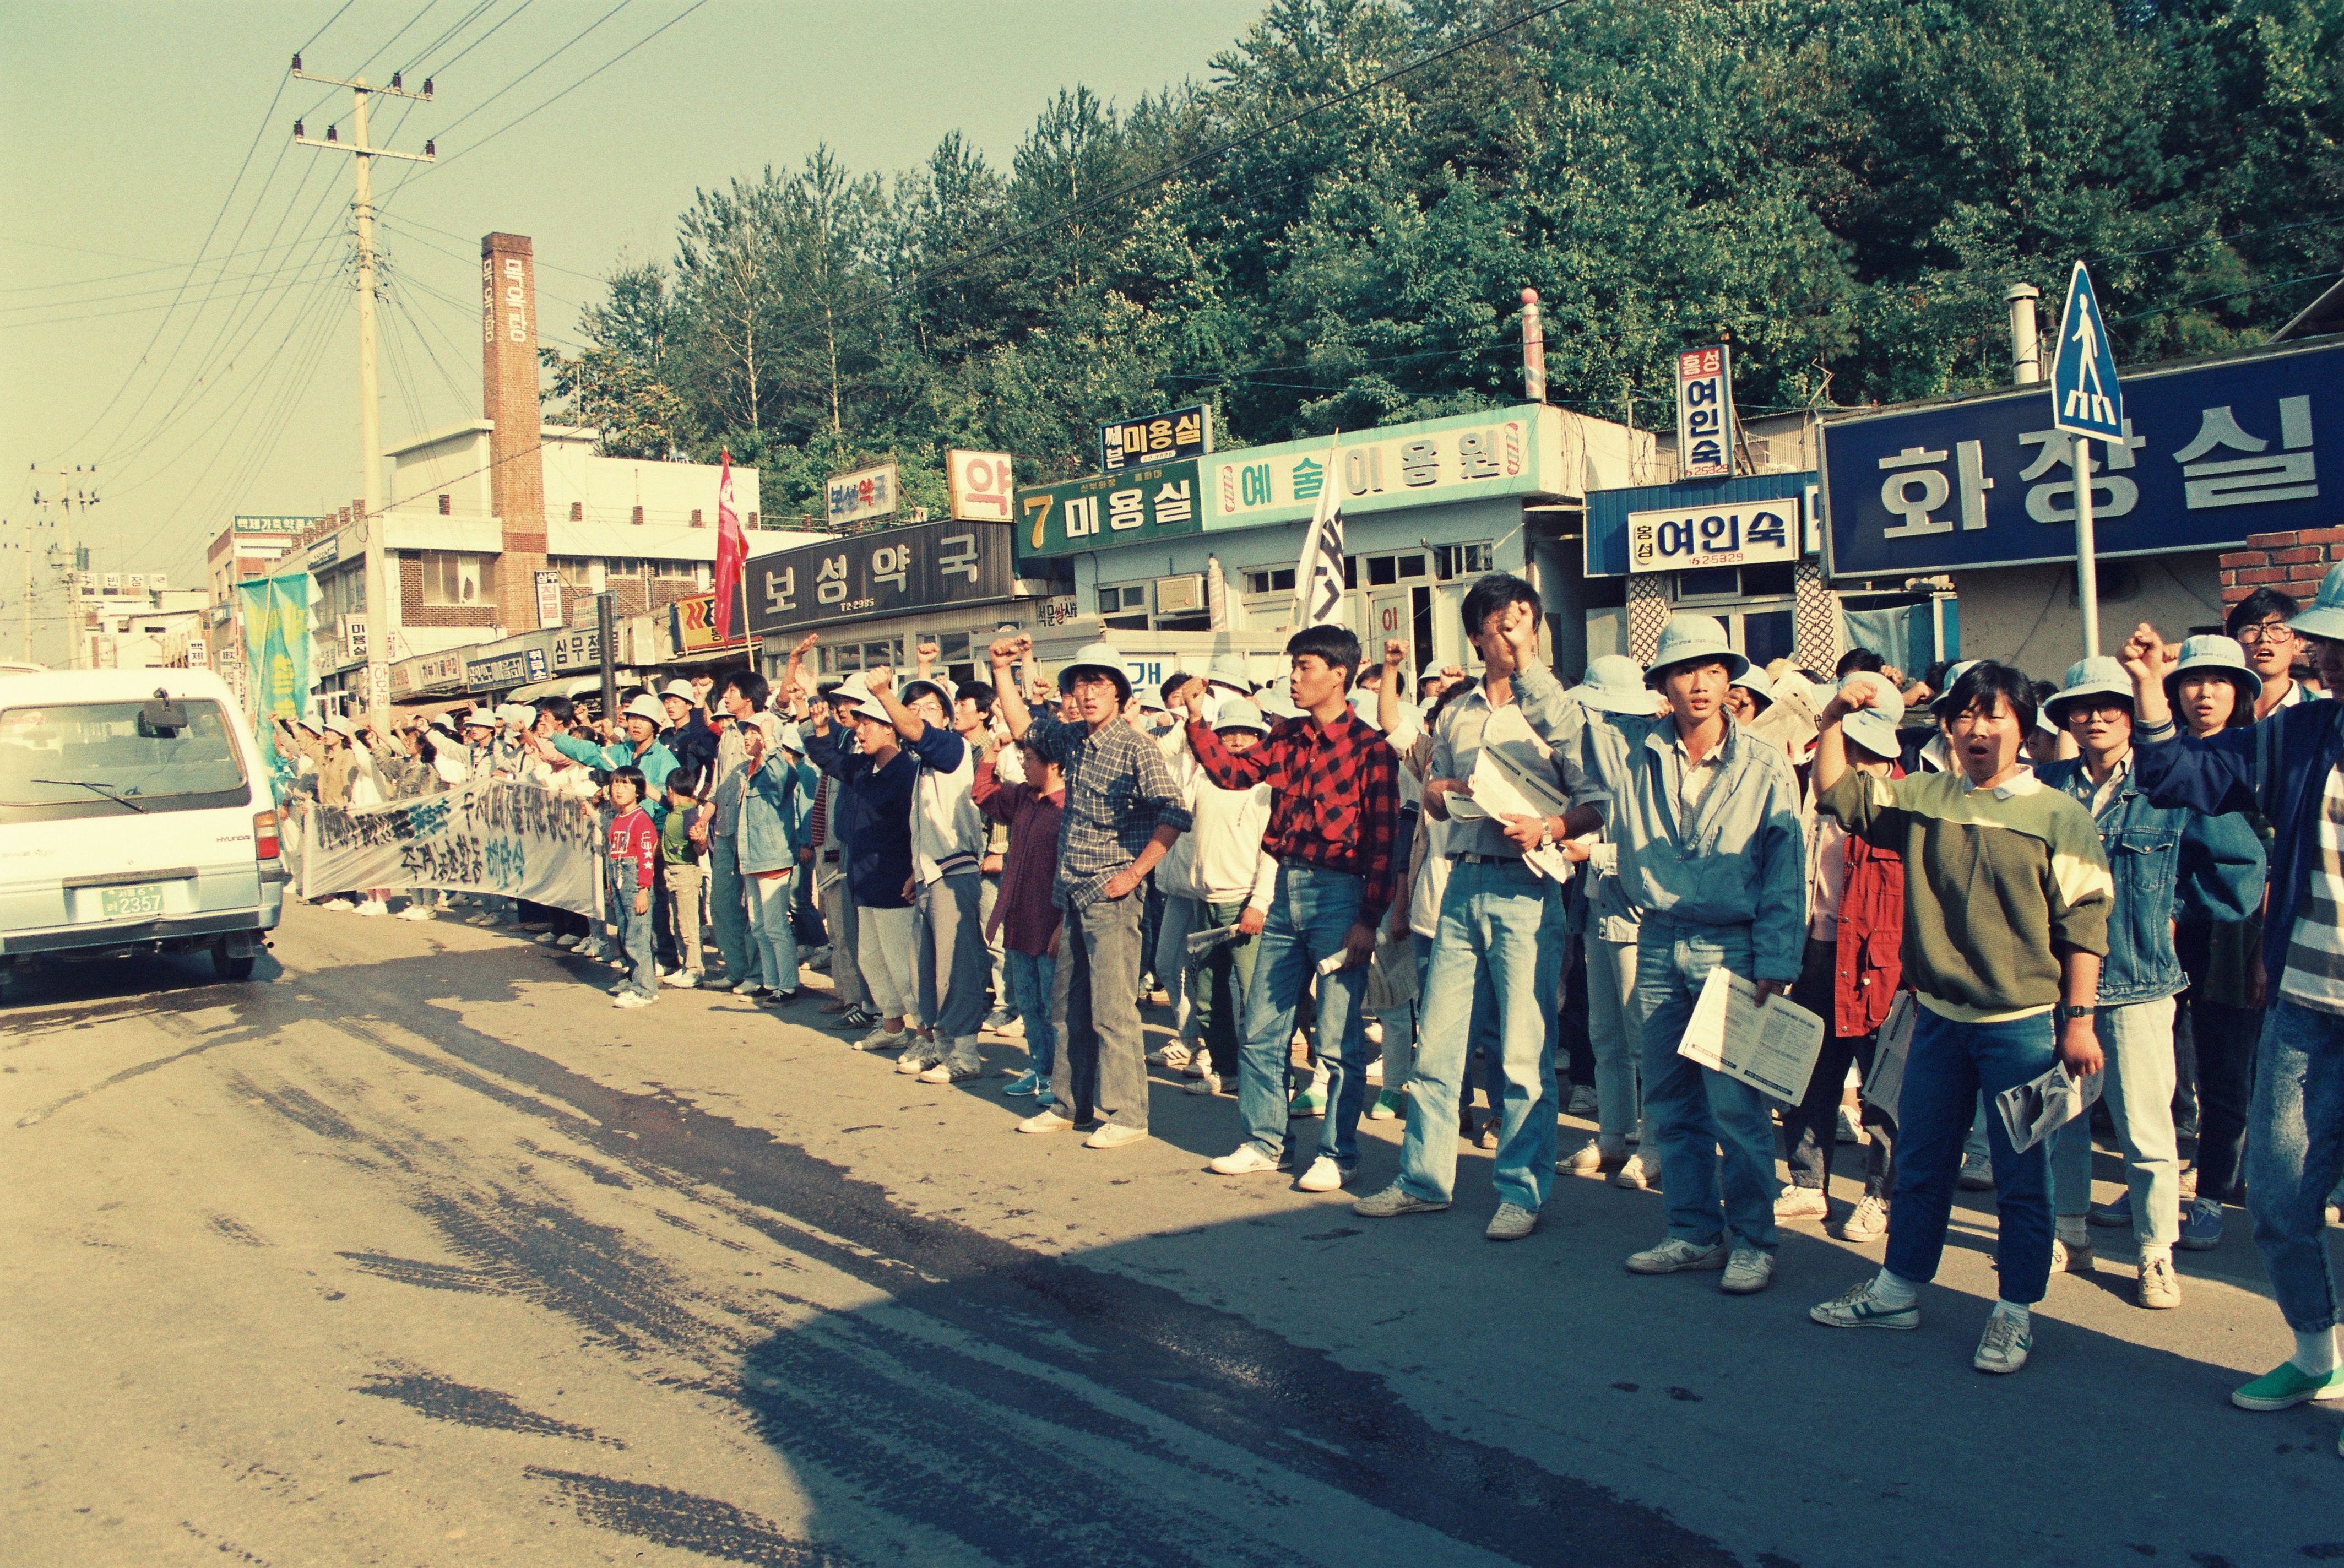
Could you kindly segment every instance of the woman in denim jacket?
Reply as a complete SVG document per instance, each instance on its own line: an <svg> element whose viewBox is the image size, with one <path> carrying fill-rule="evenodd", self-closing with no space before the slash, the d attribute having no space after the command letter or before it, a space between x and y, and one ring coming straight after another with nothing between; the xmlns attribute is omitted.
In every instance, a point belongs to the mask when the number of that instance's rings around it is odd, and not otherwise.
<svg viewBox="0 0 2344 1568"><path fill-rule="evenodd" d="M2073 735L2083 754L2040 770L2042 782L2069 794L2093 813L2115 883L2115 898L2098 990L2096 1031L2106 1057L2104 1091L2125 1161L2132 1226L2139 1247L2137 1301L2145 1309L2177 1307L2180 1294L2170 1255L2179 1234L2179 1168L2171 1105L2175 1088L2174 998L2187 984L2174 947L2175 890L2186 874L2198 887L2227 891L2234 916L2242 918L2259 898L2260 847L2242 820L2152 805L2132 778L2132 682L2116 659L2099 656L2071 666L2062 691L2046 704L2054 722ZM2056 1234L2054 1268L2088 1274L2093 1261L2086 1224L2091 1186L2091 1118L2082 1115L2055 1133L2052 1152Z"/></svg>

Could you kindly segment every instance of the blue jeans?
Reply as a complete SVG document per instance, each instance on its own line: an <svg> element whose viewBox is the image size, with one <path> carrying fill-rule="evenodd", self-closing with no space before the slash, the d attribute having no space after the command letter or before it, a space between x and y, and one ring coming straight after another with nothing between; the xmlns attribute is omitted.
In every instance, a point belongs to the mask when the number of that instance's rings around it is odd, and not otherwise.
<svg viewBox="0 0 2344 1568"><path fill-rule="evenodd" d="M1051 999L1056 961L1050 956L1024 953L1005 945L1004 952L1008 1003L1024 1021L1031 1068L1040 1079L1040 1104L1045 1107L1054 1104L1050 1081L1056 1062L1056 1040Z"/></svg>
<svg viewBox="0 0 2344 1568"><path fill-rule="evenodd" d="M2048 1012L1994 1024L1956 1022L1923 1007L1919 1011L1898 1100L1894 1175L1885 1264L1898 1277L1919 1283L1934 1278L1941 1257L1965 1137L1982 1091L1989 1098L2045 1073L2056 1060L2054 1017ZM1986 1117L1986 1130L1996 1193L1998 1296L2016 1304L2031 1305L2044 1297L2049 1275L2052 1237L2048 1138L2020 1154L2013 1149L1999 1110Z"/></svg>
<svg viewBox="0 0 2344 1568"><path fill-rule="evenodd" d="M1287 1094L1291 1041L1299 998L1316 964L1342 948L1345 936L1359 918L1363 883L1357 875L1298 864L1280 866L1245 1000L1243 1038L1238 1064L1239 1113L1248 1141L1273 1158L1290 1152L1298 1170L1322 1154L1348 1168L1357 1159L1356 1129L1365 1103L1366 1047L1362 1006L1368 970L1365 965L1318 976L1317 1047L1320 1064L1329 1071L1329 1104L1313 1148L1291 1136Z"/></svg>
<svg viewBox="0 0 2344 1568"><path fill-rule="evenodd" d="M1488 987L1476 986L1473 1003L1466 1067L1460 1073L1457 1111L1460 1132L1466 1129L1461 1108L1470 1107L1471 1085L1463 1078L1478 1062L1484 1101L1495 1113L1503 1104L1500 1057L1493 996ZM1417 968L1418 1001L1415 1007L1415 1027L1420 1034L1425 1018L1423 1006L1428 991L1434 940L1419 935L1412 943ZM1414 1045L1409 1047L1410 1071L1404 1082L1413 1082ZM1387 1077L1387 1089L1400 1087Z"/></svg>
<svg viewBox="0 0 2344 1568"><path fill-rule="evenodd" d="M657 997L657 979L652 962L654 919L652 913L636 914L633 906L632 869L631 862L612 903L620 950L629 963L621 982L627 988L647 997ZM655 888L651 895L652 909L656 910L662 902Z"/></svg>
<svg viewBox="0 0 2344 1568"><path fill-rule="evenodd" d="M1643 1151L1648 1158L1658 1152L1669 1236L1707 1248L1727 1239L1733 1248L1773 1251L1776 1241L1773 1215L1776 1191L1772 1100L1762 1091L1678 1055L1679 1044L1707 976L1717 967L1751 978L1753 944L1750 926L1678 924L1650 915L1641 924L1636 959L1635 1007L1642 1017Z"/></svg>
<svg viewBox="0 0 2344 1568"><path fill-rule="evenodd" d="M2172 1106L2177 1073L2174 1037L2175 999L2168 997L2099 1008L2095 1017L2096 1034L2105 1059L2103 1092L2123 1157L2136 1237L2142 1248L2173 1249L2179 1227L2179 1169ZM2076 1219L2086 1215L2091 1199L2092 1160L2091 1116L2086 1112L2058 1128L2050 1138L2056 1212Z"/></svg>
<svg viewBox="0 0 2344 1568"><path fill-rule="evenodd" d="M738 836L711 833L709 839L709 902L714 941L724 964L726 982L737 986L757 979L760 958L750 934L749 895L740 867Z"/></svg>
<svg viewBox="0 0 2344 1568"><path fill-rule="evenodd" d="M744 980L762 976L762 983L777 995L794 995L800 979L799 957L791 912L794 889L803 874L794 870L785 876L765 877L752 874L743 875L750 956L743 963Z"/></svg>
<svg viewBox="0 0 2344 1568"><path fill-rule="evenodd" d="M2258 1049L2247 1158L2248 1205L2277 1301L2290 1329L2306 1334L2334 1326L2338 1320L2338 1287L2326 1238L2324 1202L2344 1171L2344 1017L2317 1012L2280 996L2273 996Z"/></svg>
<svg viewBox="0 0 2344 1568"><path fill-rule="evenodd" d="M1459 862L1450 870L1422 993L1415 1070L1400 1164L1400 1186L1417 1198L1445 1202L1452 1198L1458 1139L1458 1107L1481 996L1489 995L1502 1102L1492 1181L1500 1199L1536 1212L1551 1187L1556 1152L1558 1095L1554 1074L1564 944L1561 888L1516 862Z"/></svg>

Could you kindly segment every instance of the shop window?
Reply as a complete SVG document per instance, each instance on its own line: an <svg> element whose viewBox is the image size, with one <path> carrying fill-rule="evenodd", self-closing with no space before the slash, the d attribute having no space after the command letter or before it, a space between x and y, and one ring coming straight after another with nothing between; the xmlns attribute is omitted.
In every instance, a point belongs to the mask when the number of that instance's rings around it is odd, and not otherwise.
<svg viewBox="0 0 2344 1568"><path fill-rule="evenodd" d="M1376 556L1368 559L1369 586L1388 586L1397 582L1396 558L1389 556Z"/></svg>
<svg viewBox="0 0 2344 1568"><path fill-rule="evenodd" d="M1793 562L1783 561L1740 567L1741 592L1744 597L1787 596L1795 592L1795 566Z"/></svg>
<svg viewBox="0 0 2344 1568"><path fill-rule="evenodd" d="M1434 572L1438 580L1446 581L1485 574L1492 570L1492 546L1486 542L1436 547L1432 552Z"/></svg>
<svg viewBox="0 0 2344 1568"><path fill-rule="evenodd" d="M1116 629L1147 630L1147 584L1136 584L1125 586L1103 588L1098 591L1099 610L1104 626Z"/></svg>
<svg viewBox="0 0 2344 1568"><path fill-rule="evenodd" d="M428 551L421 552L422 602L425 605L458 607L493 602L497 597L496 557L471 553Z"/></svg>
<svg viewBox="0 0 2344 1568"><path fill-rule="evenodd" d="M1727 566L1683 572L1677 574L1675 598L1679 604L1736 599L1742 594L1738 568Z"/></svg>
<svg viewBox="0 0 2344 1568"><path fill-rule="evenodd" d="M1403 581L1423 577L1427 574L1426 559L1422 553L1402 554L1395 558L1397 578Z"/></svg>
<svg viewBox="0 0 2344 1568"><path fill-rule="evenodd" d="M1741 617L1741 651L1752 663L1763 668L1775 659L1793 657L1794 651L1794 616L1790 610L1744 612Z"/></svg>
<svg viewBox="0 0 2344 1568"><path fill-rule="evenodd" d="M1194 613L1157 618L1155 628L1158 631L1208 632L1212 630L1209 613Z"/></svg>
<svg viewBox="0 0 2344 1568"><path fill-rule="evenodd" d="M1287 567L1274 569L1248 571L1245 574L1245 592L1249 594L1278 592L1291 592L1295 586L1296 568Z"/></svg>

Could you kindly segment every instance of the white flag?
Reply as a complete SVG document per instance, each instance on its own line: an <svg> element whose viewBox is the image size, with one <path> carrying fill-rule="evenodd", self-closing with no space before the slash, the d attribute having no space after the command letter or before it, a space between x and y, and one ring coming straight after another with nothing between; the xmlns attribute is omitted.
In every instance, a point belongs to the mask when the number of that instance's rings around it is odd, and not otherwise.
<svg viewBox="0 0 2344 1568"><path fill-rule="evenodd" d="M1336 447L1331 444L1316 506L1298 564L1291 622L1295 630L1323 624L1344 623L1345 558L1344 528L1339 501L1340 491Z"/></svg>

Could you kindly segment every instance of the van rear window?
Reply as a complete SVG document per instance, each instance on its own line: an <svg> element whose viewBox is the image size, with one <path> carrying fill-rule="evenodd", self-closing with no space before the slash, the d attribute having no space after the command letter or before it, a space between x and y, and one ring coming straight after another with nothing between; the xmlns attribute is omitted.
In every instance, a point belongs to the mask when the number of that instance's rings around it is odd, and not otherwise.
<svg viewBox="0 0 2344 1568"><path fill-rule="evenodd" d="M161 730L142 723L142 702L83 703L0 708L0 818L11 820L204 809L237 804L248 794L247 774L228 717L216 702L181 700L185 726Z"/></svg>

